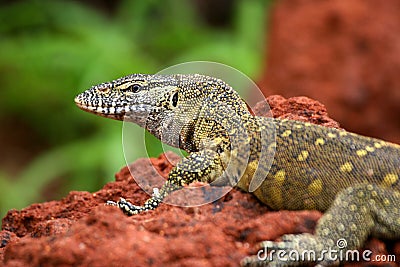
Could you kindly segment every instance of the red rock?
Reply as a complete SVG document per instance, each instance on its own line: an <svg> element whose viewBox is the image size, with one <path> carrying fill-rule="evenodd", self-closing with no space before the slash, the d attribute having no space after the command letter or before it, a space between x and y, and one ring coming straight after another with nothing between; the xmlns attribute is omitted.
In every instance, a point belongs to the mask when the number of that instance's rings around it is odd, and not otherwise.
<svg viewBox="0 0 400 267"><path fill-rule="evenodd" d="M332 0L328 1L318 0L281 0L274 3L268 29L268 45L265 63L267 67L261 75L260 86L265 95L277 94L289 97L302 95L310 97L324 103L330 112L331 117L340 122L345 129L365 135L400 143L400 79L398 73L400 66L400 22L399 18L400 2L396 0Z"/></svg>

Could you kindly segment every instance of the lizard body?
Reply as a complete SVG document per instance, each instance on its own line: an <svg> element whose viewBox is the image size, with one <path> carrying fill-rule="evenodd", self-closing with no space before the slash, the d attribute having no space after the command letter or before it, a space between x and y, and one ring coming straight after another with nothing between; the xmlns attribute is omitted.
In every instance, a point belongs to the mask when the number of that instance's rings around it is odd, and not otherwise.
<svg viewBox="0 0 400 267"><path fill-rule="evenodd" d="M262 245L267 249L294 250L300 251L313 250L319 255L327 247L340 250L336 242L343 237L347 242L346 250L359 249L370 235L394 239L400 239L400 146L380 140L362 136L342 130L296 121L253 116L249 111L245 103L231 87L221 80L203 75L156 75L134 74L113 81L94 86L76 97L75 102L83 110L112 119L132 121L145 129L165 143L186 150L190 154L181 160L169 173L168 179L160 190L155 190L152 196L141 206L133 205L122 198L117 202L108 202L129 215L155 209L167 195L195 181L235 185L246 191L251 191L262 202L275 210L286 209L293 210L314 209L326 212L318 223L315 234L285 235L282 242L265 241ZM283 261L274 257L268 260L270 265L299 265L297 261ZM255 266L267 264L254 257L243 260L242 265ZM317 262L323 265L337 264L338 262L322 256ZM262 178L255 188L251 184L260 177Z"/></svg>

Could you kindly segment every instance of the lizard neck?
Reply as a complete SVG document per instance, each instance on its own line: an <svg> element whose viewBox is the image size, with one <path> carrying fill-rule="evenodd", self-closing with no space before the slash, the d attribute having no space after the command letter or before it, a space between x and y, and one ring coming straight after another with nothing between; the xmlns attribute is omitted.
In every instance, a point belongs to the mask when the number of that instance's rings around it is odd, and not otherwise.
<svg viewBox="0 0 400 267"><path fill-rule="evenodd" d="M247 108L245 103L233 89L217 80L212 80L199 87L182 86L187 89L180 90L178 94L178 105L167 112L160 112L161 109L156 108L151 111L147 119L145 127L148 131L164 143L184 150L188 152L194 152L203 149L211 149L217 151L229 149L229 138L234 137L239 133L238 129L249 122L253 117ZM248 129L244 129L245 133L250 131Z"/></svg>

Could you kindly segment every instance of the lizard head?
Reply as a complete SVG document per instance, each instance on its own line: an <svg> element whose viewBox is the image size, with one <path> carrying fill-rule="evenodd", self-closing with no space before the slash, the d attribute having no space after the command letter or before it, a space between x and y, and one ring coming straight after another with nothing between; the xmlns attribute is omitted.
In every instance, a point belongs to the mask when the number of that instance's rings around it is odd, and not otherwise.
<svg viewBox="0 0 400 267"><path fill-rule="evenodd" d="M212 109L220 108L230 101L229 107L234 109L238 112L248 112L245 104L234 90L221 80L203 75L193 74L185 75L181 74L165 75L133 74L113 81L96 85L76 96L75 101L78 107L85 111L113 119L133 122L146 129L165 143L178 147L182 137L182 129L186 132L193 134L198 118L207 113L211 116L215 113L223 114Z"/></svg>
<svg viewBox="0 0 400 267"><path fill-rule="evenodd" d="M139 119L141 113L148 113L154 104L155 101L151 99L149 92L150 86L151 86L149 76L151 75L135 74L109 82L99 84L92 87L75 97L75 102L80 109L101 116L118 120L123 120L128 119L124 116L135 115Z"/></svg>

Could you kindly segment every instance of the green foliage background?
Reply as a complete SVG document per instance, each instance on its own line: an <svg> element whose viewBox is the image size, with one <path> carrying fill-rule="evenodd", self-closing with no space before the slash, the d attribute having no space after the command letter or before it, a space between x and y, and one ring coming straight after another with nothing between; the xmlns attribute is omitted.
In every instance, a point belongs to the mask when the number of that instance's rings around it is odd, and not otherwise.
<svg viewBox="0 0 400 267"><path fill-rule="evenodd" d="M65 196L71 190L95 191L114 178L114 174L125 164L121 142L121 122L107 120L82 112L74 104L73 99L75 95L93 85L135 72L155 73L170 65L188 61L205 60L220 62L236 68L255 79L261 67L265 44L265 29L270 2L266 0L237 0L235 5L232 26L220 28L207 26L200 18L192 1L181 0L145 1L119 1L114 12L106 12L82 1L30 0L0 4L0 122L17 120L28 128L24 142L33 142L42 149L26 163L17 158L9 159L22 164L13 173L0 164L0 218L11 208L20 209L32 203ZM13 136L13 124L2 123L3 136ZM18 154L1 148L1 157L6 158ZM157 156L161 151L148 144L151 156ZM136 151L135 158L147 156L146 151Z"/></svg>

